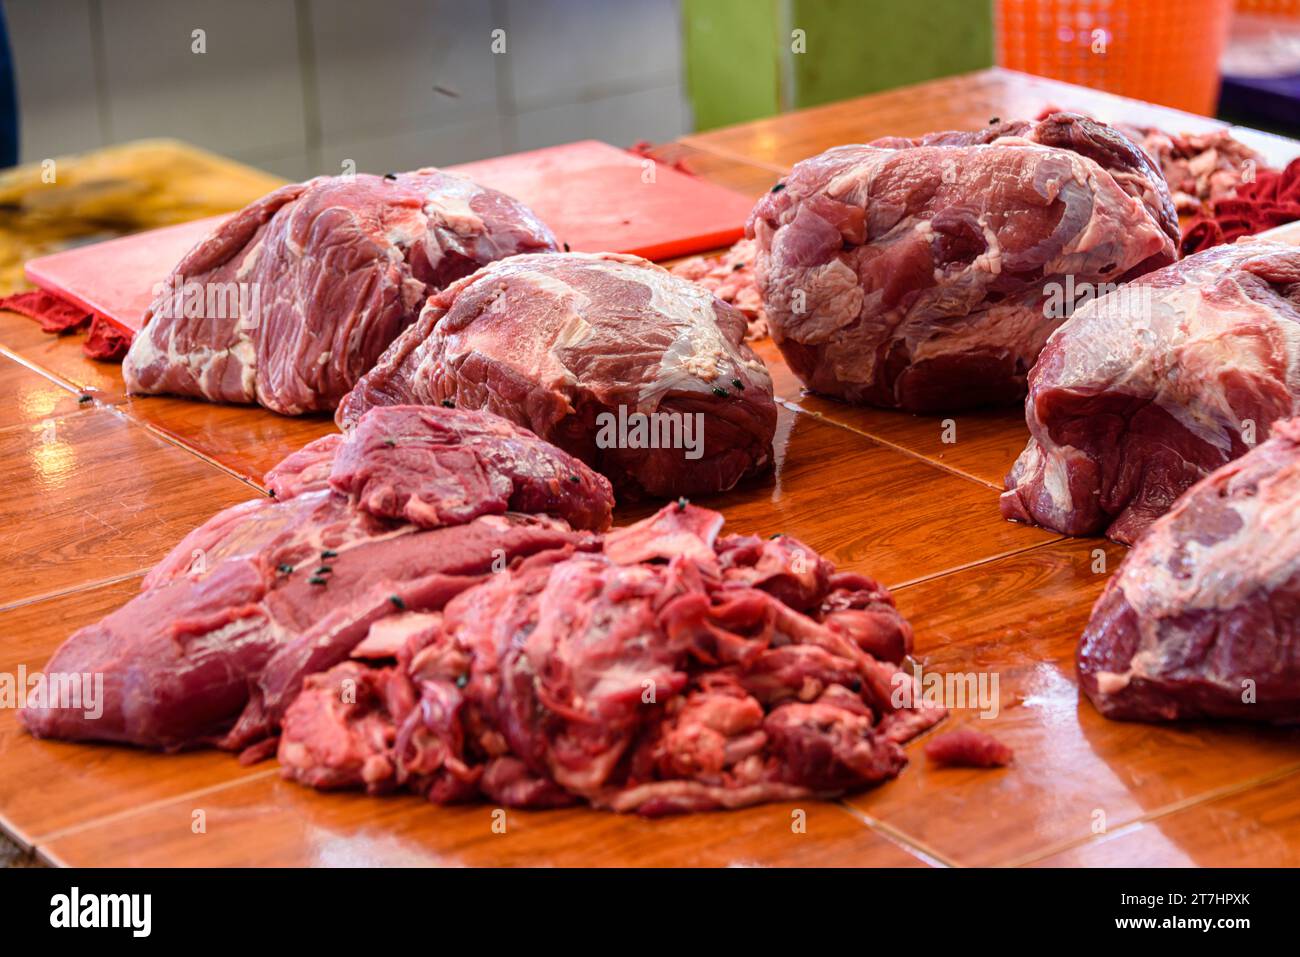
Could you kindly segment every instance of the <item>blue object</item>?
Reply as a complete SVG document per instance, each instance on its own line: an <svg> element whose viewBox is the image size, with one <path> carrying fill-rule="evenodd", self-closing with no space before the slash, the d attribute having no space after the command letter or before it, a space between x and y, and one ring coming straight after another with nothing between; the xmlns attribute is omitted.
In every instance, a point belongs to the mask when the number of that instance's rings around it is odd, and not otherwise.
<svg viewBox="0 0 1300 957"><path fill-rule="evenodd" d="M1251 77L1223 76L1218 109L1220 113L1252 121L1254 125L1268 125L1276 130L1293 136L1300 135L1300 75L1274 77Z"/></svg>
<svg viewBox="0 0 1300 957"><path fill-rule="evenodd" d="M0 8L0 167L11 167L17 164L19 150L18 116L13 64L8 37L7 26L2 8Z"/></svg>

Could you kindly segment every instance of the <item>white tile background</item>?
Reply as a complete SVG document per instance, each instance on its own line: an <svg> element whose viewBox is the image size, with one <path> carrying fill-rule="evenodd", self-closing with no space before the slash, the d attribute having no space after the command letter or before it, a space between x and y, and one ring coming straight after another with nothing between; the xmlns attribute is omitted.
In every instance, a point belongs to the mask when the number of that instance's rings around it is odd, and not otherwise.
<svg viewBox="0 0 1300 957"><path fill-rule="evenodd" d="M143 137L174 136L295 179L338 170L350 158L360 170L378 172L459 162L589 137L627 146L640 139L657 141L681 135L691 127L684 89L678 0L157 0L3 0L16 67L21 121L21 157L24 162ZM491 30L506 30L507 53L491 53ZM207 53L191 53L192 30L206 30Z"/></svg>

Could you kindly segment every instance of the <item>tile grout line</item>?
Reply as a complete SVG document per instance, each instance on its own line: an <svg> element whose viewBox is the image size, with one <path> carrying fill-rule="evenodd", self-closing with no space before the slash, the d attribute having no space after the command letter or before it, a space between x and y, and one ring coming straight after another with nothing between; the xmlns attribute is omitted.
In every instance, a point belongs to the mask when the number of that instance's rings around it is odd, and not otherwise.
<svg viewBox="0 0 1300 957"><path fill-rule="evenodd" d="M143 578L153 566L152 566L105 579L85 582L78 585L58 591L25 598L6 605L0 606L0 614L7 612L24 608L36 603L54 600L127 581L133 578Z"/></svg>
<svg viewBox="0 0 1300 957"><path fill-rule="evenodd" d="M32 371L39 374L71 392L78 395L88 394L92 395L96 394L98 390L79 387L71 380L31 360L10 348L0 343L0 353ZM57 337L51 336L52 341L57 341Z"/></svg>
<svg viewBox="0 0 1300 957"><path fill-rule="evenodd" d="M895 591L983 565L1070 540L1069 536L1058 535L1054 538L1020 548L1015 548L895 584L885 583L889 591ZM862 431L825 418L818 413L803 408L779 397L778 402L797 415L807 415L819 422L843 429L866 439L879 447L901 452L914 459L933 466L940 470L971 481L982 486L989 487L985 483L963 473L957 472L922 456L917 455ZM1037 526L1024 526L1031 529Z"/></svg>
<svg viewBox="0 0 1300 957"><path fill-rule="evenodd" d="M90 395L93 399L93 405L55 418L62 419L101 409L125 420L128 424L138 426L170 445L194 456L256 490L260 494L265 495L265 489L250 478L237 472L164 431L147 421L136 417L129 409L124 407L127 403L126 398L119 402L109 402L96 397L98 390L78 388L74 382L21 356L0 344L0 354L10 358L32 371L46 378L77 396ZM0 430L2 432L12 429L30 427L19 425Z"/></svg>
<svg viewBox="0 0 1300 957"><path fill-rule="evenodd" d="M35 840L32 836L27 834L4 814L0 812L0 836L19 848L24 854L30 856L35 855L37 849Z"/></svg>
<svg viewBox="0 0 1300 957"><path fill-rule="evenodd" d="M1001 493L1005 489L993 483L930 458L906 447L898 445L886 439L843 422L828 418L822 413L801 407L793 400L778 397L778 401L789 409L812 416L821 421L865 437L882 446L904 454L955 476L963 478L981 486Z"/></svg>
<svg viewBox="0 0 1300 957"><path fill-rule="evenodd" d="M1228 785L1168 804L1126 822L1114 831L1061 842L1042 851L1035 852L1016 858L1004 865L1010 867L1021 867L1027 864L1046 859L1071 849L1104 844L1137 830L1142 826L1187 810L1279 781L1287 777L1300 774L1300 762L1246 781Z"/></svg>
<svg viewBox="0 0 1300 957"><path fill-rule="evenodd" d="M890 591L898 591L950 575L962 572L987 564L1063 543L1069 540L1065 535L1054 539L992 555L930 574L907 580L901 583L887 585Z"/></svg>
<svg viewBox="0 0 1300 957"><path fill-rule="evenodd" d="M250 477L242 475L226 465L184 442L180 439L158 428L151 423L134 418L130 413L123 411L122 415L132 424L141 427L155 437L168 444L195 457L254 490L261 497L267 497L267 490Z"/></svg>
<svg viewBox="0 0 1300 957"><path fill-rule="evenodd" d="M96 828L112 824L191 799L197 798L255 781L278 775L280 771L277 766L204 787L148 802L113 814L105 815L55 830L49 833L36 836L31 843L33 850L42 854L45 845ZM232 754L230 760L238 760Z"/></svg>
<svg viewBox="0 0 1300 957"><path fill-rule="evenodd" d="M104 397L106 394L92 387L81 387L71 380L15 352L9 348L0 343L0 356L7 358L79 398L89 397L89 404L81 404L77 410L59 415L51 415L33 422L0 428L0 434L19 429L29 429L47 421L62 421L96 411L103 411L121 416L120 403L107 401Z"/></svg>
<svg viewBox="0 0 1300 957"><path fill-rule="evenodd" d="M47 867L61 869L67 869L71 866L61 858L53 855L45 849L33 846L29 853L30 857L35 861Z"/></svg>
<svg viewBox="0 0 1300 957"><path fill-rule="evenodd" d="M951 868L961 866L936 850L887 823L864 812L841 799L836 802L844 811L862 823L869 829L932 867Z"/></svg>

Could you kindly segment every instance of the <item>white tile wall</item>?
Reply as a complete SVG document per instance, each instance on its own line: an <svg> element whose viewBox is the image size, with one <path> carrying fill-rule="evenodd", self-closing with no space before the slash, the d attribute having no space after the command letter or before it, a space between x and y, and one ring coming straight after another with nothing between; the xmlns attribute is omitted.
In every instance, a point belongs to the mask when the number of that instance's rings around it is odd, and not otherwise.
<svg viewBox="0 0 1300 957"><path fill-rule="evenodd" d="M677 0L506 0L505 14L510 72L514 102L521 108L549 105L558 101L605 96L681 80L681 28Z"/></svg>
<svg viewBox="0 0 1300 957"><path fill-rule="evenodd" d="M460 162L583 138L598 138L620 145L672 138L690 129L683 88L680 15L675 0L225 0L3 0L18 73L23 161L149 136L174 136L295 179L338 170L344 158L375 172ZM191 30L207 30L207 54L191 53ZM491 30L506 29L507 53L491 53Z"/></svg>
<svg viewBox="0 0 1300 957"><path fill-rule="evenodd" d="M430 129L406 130L384 135L345 137L321 146L321 173L339 173L343 159L353 159L359 171L380 173L418 168L422 166L444 166L499 155L507 151L506 121L492 113L457 123L447 123Z"/></svg>
<svg viewBox="0 0 1300 957"><path fill-rule="evenodd" d="M520 113L516 118L516 148L520 150L537 148L583 139L601 139L619 146L629 146L641 139L657 142L677 137L687 129L685 119L687 112L681 88L675 84L576 102L564 102Z"/></svg>
<svg viewBox="0 0 1300 957"><path fill-rule="evenodd" d="M491 4L458 0L393 0L381 3L366 3L355 0L313 0L310 7L322 135L326 141L370 131L389 132L406 129L431 129L442 123L460 123L484 112L495 113L497 101L496 66L490 48ZM457 96L435 92L441 86Z"/></svg>
<svg viewBox="0 0 1300 957"><path fill-rule="evenodd" d="M101 3L111 136L118 141L160 135L174 136L232 156L271 149L303 151L307 144L295 14L293 0L225 0L221 3L194 3L169 0L113 0ZM192 33L196 29L206 30L206 53L192 53Z"/></svg>
<svg viewBox="0 0 1300 957"><path fill-rule="evenodd" d="M104 145L96 99L95 69L89 0L47 0L43 2L5 0L4 11L10 35L20 107L20 140L24 160L33 161Z"/></svg>

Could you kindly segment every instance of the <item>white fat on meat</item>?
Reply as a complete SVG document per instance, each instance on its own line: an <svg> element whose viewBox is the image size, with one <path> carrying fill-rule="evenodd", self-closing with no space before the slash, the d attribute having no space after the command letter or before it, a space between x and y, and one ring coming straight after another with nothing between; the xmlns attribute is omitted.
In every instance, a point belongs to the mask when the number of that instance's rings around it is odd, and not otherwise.
<svg viewBox="0 0 1300 957"><path fill-rule="evenodd" d="M1050 338L1026 407L1032 437L1014 470L1003 504L1005 514L1058 528L1063 524L1079 530L1068 511L1089 506L1078 501L1062 514L1033 514L1038 490L1083 467L1106 483L1121 474L1137 477L1133 488L1096 487L1092 498L1108 510L1095 520L1120 523L1110 534L1128 542L1194 481L1267 437L1272 419L1300 413L1300 325L1295 304L1287 298L1287 278L1300 264L1300 251L1274 243L1216 247L1157 272L1158 284L1142 279L1082 305ZM1058 446L1052 435L1090 436L1091 417L1074 398L1115 396L1120 408L1158 410L1174 423L1166 440L1150 432L1160 420L1151 416L1130 442L1128 424L1098 419L1096 446L1074 439L1074 447ZM1165 456L1159 474L1150 478L1146 455ZM1242 268L1257 259L1272 282ZM1207 469L1191 456L1218 461Z"/></svg>

